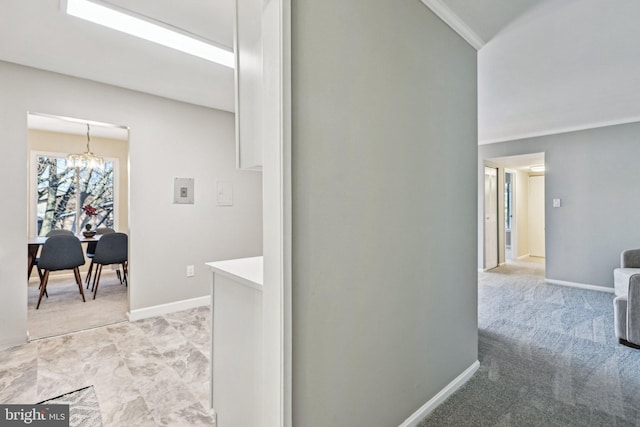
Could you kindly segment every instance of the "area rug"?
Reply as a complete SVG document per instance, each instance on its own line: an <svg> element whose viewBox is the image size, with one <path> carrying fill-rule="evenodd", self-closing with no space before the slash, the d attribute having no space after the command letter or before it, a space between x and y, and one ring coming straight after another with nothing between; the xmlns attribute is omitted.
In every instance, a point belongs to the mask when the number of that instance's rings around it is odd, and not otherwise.
<svg viewBox="0 0 640 427"><path fill-rule="evenodd" d="M92 385L41 402L38 404L66 404L70 405L69 409L70 427L102 427L102 420L98 400Z"/></svg>

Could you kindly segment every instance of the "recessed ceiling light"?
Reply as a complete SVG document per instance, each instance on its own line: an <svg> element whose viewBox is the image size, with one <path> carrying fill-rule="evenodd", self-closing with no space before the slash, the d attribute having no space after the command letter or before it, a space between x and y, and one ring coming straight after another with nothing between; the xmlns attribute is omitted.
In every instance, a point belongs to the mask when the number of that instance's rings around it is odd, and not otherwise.
<svg viewBox="0 0 640 427"><path fill-rule="evenodd" d="M68 14L122 32L213 62L229 67L234 69L234 53L162 25L161 23L152 22L147 18L137 17L127 13L87 0L67 0L62 2L63 10Z"/></svg>

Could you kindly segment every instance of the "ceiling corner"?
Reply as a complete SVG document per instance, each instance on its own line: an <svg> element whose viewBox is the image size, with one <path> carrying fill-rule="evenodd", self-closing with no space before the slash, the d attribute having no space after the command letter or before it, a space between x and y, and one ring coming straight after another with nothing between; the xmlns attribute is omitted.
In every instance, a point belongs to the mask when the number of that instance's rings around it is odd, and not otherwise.
<svg viewBox="0 0 640 427"><path fill-rule="evenodd" d="M421 0L423 4L424 4L444 22L460 35L464 40L477 50L481 49L486 43L478 34L474 31L456 14L446 5L440 0Z"/></svg>

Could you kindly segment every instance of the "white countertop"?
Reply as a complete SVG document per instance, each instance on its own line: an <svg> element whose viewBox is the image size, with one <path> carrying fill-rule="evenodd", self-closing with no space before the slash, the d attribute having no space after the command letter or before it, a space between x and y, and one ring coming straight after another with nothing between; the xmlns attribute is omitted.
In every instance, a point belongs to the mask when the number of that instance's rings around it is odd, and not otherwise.
<svg viewBox="0 0 640 427"><path fill-rule="evenodd" d="M262 291L263 281L263 256L258 257L244 258L205 263L209 269L215 273L229 278L240 283L258 290Z"/></svg>

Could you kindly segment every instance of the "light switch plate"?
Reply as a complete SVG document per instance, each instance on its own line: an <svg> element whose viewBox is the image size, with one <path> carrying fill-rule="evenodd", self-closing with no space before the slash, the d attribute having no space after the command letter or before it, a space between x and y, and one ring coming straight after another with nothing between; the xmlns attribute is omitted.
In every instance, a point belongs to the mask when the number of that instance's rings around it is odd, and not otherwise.
<svg viewBox="0 0 640 427"><path fill-rule="evenodd" d="M233 186L232 182L224 181L217 181L217 193L216 198L217 202L217 206L233 206Z"/></svg>
<svg viewBox="0 0 640 427"><path fill-rule="evenodd" d="M561 199L557 198L553 199L553 207L561 207Z"/></svg>

